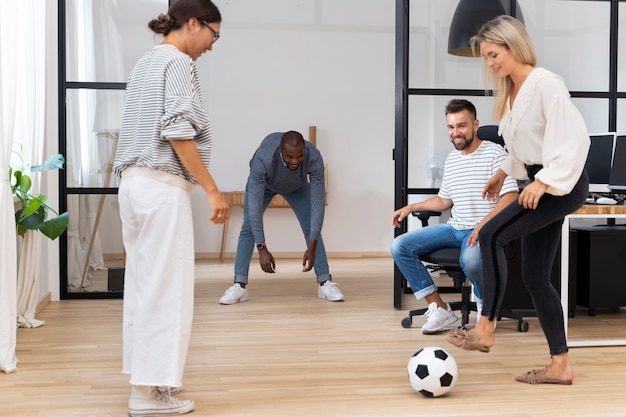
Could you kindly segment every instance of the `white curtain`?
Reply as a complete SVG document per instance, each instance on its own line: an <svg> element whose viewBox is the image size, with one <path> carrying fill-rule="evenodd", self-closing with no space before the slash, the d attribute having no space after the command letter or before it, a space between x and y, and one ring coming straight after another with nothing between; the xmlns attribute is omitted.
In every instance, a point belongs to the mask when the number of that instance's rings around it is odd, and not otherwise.
<svg viewBox="0 0 626 417"><path fill-rule="evenodd" d="M39 30L34 31L25 24L18 25L16 36L19 46L17 57L19 72L17 102L19 116L16 118L21 135L24 163L28 166L39 165L45 160L43 154L45 130L46 76L46 42L45 35L46 19L45 2L41 0L19 1L18 21L28 22ZM46 323L35 318L36 308L39 300L42 234L37 231L27 231L22 242L18 269L17 292L17 316L18 324L23 327L37 327ZM30 174L32 181L31 194L35 195L40 193L39 185L42 173Z"/></svg>
<svg viewBox="0 0 626 417"><path fill-rule="evenodd" d="M31 22L42 30L30 31L22 24L17 25L15 37L18 41L18 51L15 58L19 69L16 81L17 91L16 101L15 136L14 140L20 138L23 160L26 166L41 164L43 160L42 155L45 119L45 24L46 26L44 1L31 0L19 3L17 22ZM23 239L17 281L17 320L20 325L26 327L37 327L45 323L34 318L39 295L39 287L41 256L41 236L39 232L28 231ZM39 190L40 174L31 174L32 182L31 194L37 194Z"/></svg>
<svg viewBox="0 0 626 417"><path fill-rule="evenodd" d="M18 272L13 201L10 192L10 180L7 175L14 143L18 142L26 165L41 163L41 152L43 141L45 106L45 22L46 10L44 0L23 0L18 2L4 2L0 19L0 74L2 98L1 110L2 154L0 160L0 201L2 238L0 245L0 370L8 373L16 370L17 358L15 354L16 342L16 328L18 320L31 328L43 323L33 318L38 300L40 257L40 238L34 233L28 233L22 243L21 258L25 263ZM39 176L33 176L33 192L37 192L39 185ZM39 28L33 32L32 27Z"/></svg>

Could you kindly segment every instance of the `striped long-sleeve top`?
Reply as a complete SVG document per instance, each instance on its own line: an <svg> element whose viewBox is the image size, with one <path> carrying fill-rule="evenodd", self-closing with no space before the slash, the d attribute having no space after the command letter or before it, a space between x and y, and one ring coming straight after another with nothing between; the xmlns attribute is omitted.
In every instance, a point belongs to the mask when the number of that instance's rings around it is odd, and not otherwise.
<svg viewBox="0 0 626 417"><path fill-rule="evenodd" d="M180 161L171 145L169 140L184 139L193 139L204 164L208 169L212 145L211 131L207 113L203 102L196 64L191 58L172 45L159 45L144 55L138 62L131 73L128 82L117 150L114 165L116 175L121 176L122 171L129 167L148 167L181 176L194 184L198 183Z"/></svg>

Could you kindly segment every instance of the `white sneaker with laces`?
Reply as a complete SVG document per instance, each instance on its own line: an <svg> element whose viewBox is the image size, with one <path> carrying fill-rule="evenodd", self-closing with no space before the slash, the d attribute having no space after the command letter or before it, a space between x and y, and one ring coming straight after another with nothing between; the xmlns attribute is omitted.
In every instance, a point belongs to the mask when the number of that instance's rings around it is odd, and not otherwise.
<svg viewBox="0 0 626 417"><path fill-rule="evenodd" d="M192 400L180 400L176 397L172 397L169 391L162 391L159 387L147 386L133 386L133 390L128 403L128 408L129 416L150 416L173 415L180 415L188 413L194 410L195 405Z"/></svg>
<svg viewBox="0 0 626 417"><path fill-rule="evenodd" d="M163 392L169 392L170 395L175 395L179 393L182 389L182 387L174 387L162 386L158 386L157 389Z"/></svg>
<svg viewBox="0 0 626 417"><path fill-rule="evenodd" d="M424 315L427 319L426 323L422 327L422 334L429 334L441 331L451 324L457 321L459 319L446 302L447 309L442 308L437 306L435 302L429 304L428 309Z"/></svg>
<svg viewBox="0 0 626 417"><path fill-rule="evenodd" d="M318 297L322 299L326 299L329 301L344 301L344 296L338 287L334 283L328 280L322 286L318 285Z"/></svg>
<svg viewBox="0 0 626 417"><path fill-rule="evenodd" d="M248 301L248 290L240 285L240 283L236 283L227 289L219 301L220 304L227 305L235 304L241 302Z"/></svg>

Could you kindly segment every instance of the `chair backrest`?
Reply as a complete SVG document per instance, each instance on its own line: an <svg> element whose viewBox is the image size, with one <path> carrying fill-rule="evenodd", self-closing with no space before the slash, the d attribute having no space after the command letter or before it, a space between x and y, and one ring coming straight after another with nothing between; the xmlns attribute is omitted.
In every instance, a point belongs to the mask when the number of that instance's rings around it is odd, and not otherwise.
<svg viewBox="0 0 626 417"><path fill-rule="evenodd" d="M498 125L485 125L478 128L477 134L478 138L496 143L504 147L505 145L502 136L498 135Z"/></svg>

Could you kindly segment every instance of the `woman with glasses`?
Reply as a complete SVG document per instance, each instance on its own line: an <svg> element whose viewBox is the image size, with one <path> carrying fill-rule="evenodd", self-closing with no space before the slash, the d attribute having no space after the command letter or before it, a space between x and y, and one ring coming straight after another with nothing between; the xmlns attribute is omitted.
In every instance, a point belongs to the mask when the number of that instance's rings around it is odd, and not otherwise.
<svg viewBox="0 0 626 417"><path fill-rule="evenodd" d="M188 413L195 408L192 400L179 400L171 395L180 391L191 333L194 295L194 243L190 193L196 184L202 186L212 211L209 220L219 225L229 219L229 207L208 170L212 144L210 124L203 100L195 61L204 53L211 50L219 35L221 16L217 7L209 0L177 0L167 12L149 22L148 26L155 33L164 35L164 40L139 60L129 77L114 170L122 178L119 190L119 205L126 259L123 318L123 373L129 374L133 389L128 405L129 415L176 415Z"/></svg>

